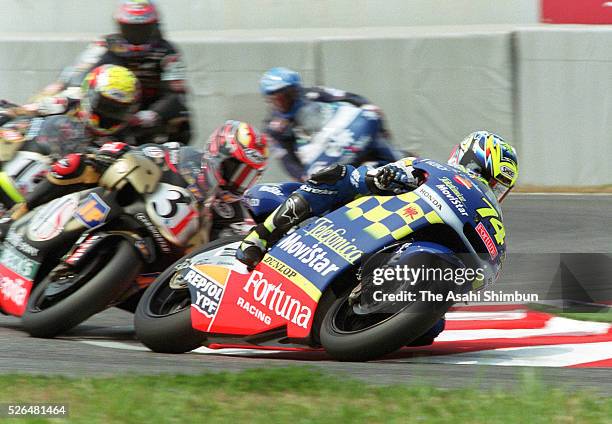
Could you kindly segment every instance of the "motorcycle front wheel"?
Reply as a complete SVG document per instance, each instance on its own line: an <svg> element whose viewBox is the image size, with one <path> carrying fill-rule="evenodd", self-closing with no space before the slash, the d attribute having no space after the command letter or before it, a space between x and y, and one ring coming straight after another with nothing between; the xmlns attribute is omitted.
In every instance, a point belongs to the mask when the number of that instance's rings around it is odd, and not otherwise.
<svg viewBox="0 0 612 424"><path fill-rule="evenodd" d="M153 351L163 353L185 353L200 347L206 339L206 334L193 328L191 320L191 299L188 287L171 288L170 283L176 272L175 268L192 257L212 249L241 240L243 238L234 236L224 238L208 244L201 248L195 250L172 265L158 277L152 285L147 288L138 305L134 318L134 322L137 338L146 346Z"/></svg>
<svg viewBox="0 0 612 424"><path fill-rule="evenodd" d="M91 258L83 268L74 272L50 273L33 291L28 301L27 307L22 319L23 328L33 337L52 338L71 329L95 314L103 310L120 297L122 289L139 275L142 265L142 261L139 255L126 239L100 247L101 251Z"/></svg>
<svg viewBox="0 0 612 424"><path fill-rule="evenodd" d="M397 350L422 336L440 320L452 305L452 301L429 302L420 300L418 296L415 301L407 302L392 312L379 309L370 313L359 312L359 308L355 306L355 299L351 300L351 291L345 291L337 296L329 289L320 303L331 304L323 316L319 331L320 343L329 354L334 358L341 361L366 361L373 360ZM455 288L451 285L442 284L438 282L428 281L416 286L420 290L443 294Z"/></svg>

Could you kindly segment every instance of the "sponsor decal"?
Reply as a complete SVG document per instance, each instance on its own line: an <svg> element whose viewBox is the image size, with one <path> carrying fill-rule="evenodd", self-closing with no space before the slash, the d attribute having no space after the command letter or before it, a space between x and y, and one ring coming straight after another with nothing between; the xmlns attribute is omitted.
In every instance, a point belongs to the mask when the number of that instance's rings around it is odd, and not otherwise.
<svg viewBox="0 0 612 424"><path fill-rule="evenodd" d="M273 194L277 196L283 196L283 194L279 186L277 185L264 185L259 188L259 191L264 192L268 192Z"/></svg>
<svg viewBox="0 0 612 424"><path fill-rule="evenodd" d="M417 194L421 195L424 199L428 200L432 207L440 211L442 211L443 206L441 202L429 191L425 185L420 185L416 191Z"/></svg>
<svg viewBox="0 0 612 424"><path fill-rule="evenodd" d="M264 273L254 270L243 287L243 291L251 296L263 309L257 308L261 312L260 317L265 316L265 309L282 318L302 328L306 328L313 314L312 309L304 304L299 300L286 293L282 288L282 283L274 284L263 278ZM243 305L247 302L243 300Z"/></svg>
<svg viewBox="0 0 612 424"><path fill-rule="evenodd" d="M457 198L463 202L465 202L465 198L460 191L453 183L449 178L445 177L439 179L440 181L450 189Z"/></svg>
<svg viewBox="0 0 612 424"><path fill-rule="evenodd" d="M7 276L2 276L0 279L0 291L2 295L3 301L10 301L16 305L21 307L25 306L26 299L28 294L28 289L26 286L27 282L19 278L13 279Z"/></svg>
<svg viewBox="0 0 612 424"><path fill-rule="evenodd" d="M331 272L338 270L338 266L332 263L330 259L326 258L327 252L320 247L318 243L312 246L308 245L301 240L302 236L295 232L285 238L275 246L291 255L314 270L316 272L324 276Z"/></svg>
<svg viewBox="0 0 612 424"><path fill-rule="evenodd" d="M267 254L262 261L264 263L268 265L273 269L286 278L291 281L299 274L294 270L283 262Z"/></svg>
<svg viewBox="0 0 612 424"><path fill-rule="evenodd" d="M315 194L330 195L335 195L339 192L335 190L322 189L313 187L306 184L303 185L298 188L303 191L308 192Z"/></svg>
<svg viewBox="0 0 612 424"><path fill-rule="evenodd" d="M490 255L491 259L495 259L498 255L498 252L496 246L488 232L484 226L482 222L475 227L478 234L483 241Z"/></svg>
<svg viewBox="0 0 612 424"><path fill-rule="evenodd" d="M79 195L76 193L53 201L37 211L28 225L28 237L34 241L45 241L53 238L60 234L66 224L73 215L77 208L79 203Z"/></svg>
<svg viewBox="0 0 612 424"><path fill-rule="evenodd" d="M501 173L507 175L508 177L513 179L515 177L515 173L510 167L503 165L501 165L500 168Z"/></svg>
<svg viewBox="0 0 612 424"><path fill-rule="evenodd" d="M23 236L20 234L15 232L13 228L10 228L6 238L6 242L21 251L31 256L37 256L40 250L32 246L23 240Z"/></svg>
<svg viewBox="0 0 612 424"><path fill-rule="evenodd" d="M11 270L18 275L29 280L33 280L39 268L40 263L28 258L16 250L9 246L5 246L0 255L0 262L7 268Z"/></svg>
<svg viewBox="0 0 612 424"><path fill-rule="evenodd" d="M216 315L225 288L223 287L197 270L192 268L190 268L183 278L191 285L196 288L196 299L192 299L192 305L196 307L202 313L208 318L212 318Z"/></svg>
<svg viewBox="0 0 612 424"><path fill-rule="evenodd" d="M155 225L149 220L145 214L141 213L135 213L135 218L144 225L146 229L150 232L154 239L156 243L161 249L162 251L166 253L170 252L170 248L165 238L161 234Z"/></svg>
<svg viewBox="0 0 612 424"><path fill-rule="evenodd" d="M452 192L446 184L437 184L436 187L449 201L459 213L463 216L470 216L467 212L461 199L455 196L454 192Z"/></svg>
<svg viewBox="0 0 612 424"><path fill-rule="evenodd" d="M0 264L0 306L1 310L7 313L19 316L23 315L32 285L32 281L17 274L11 269L4 264Z"/></svg>
<svg viewBox="0 0 612 424"><path fill-rule="evenodd" d="M446 167L436 162L431 160L428 160L424 162L427 164L439 170L445 171L449 171L449 168Z"/></svg>
<svg viewBox="0 0 612 424"><path fill-rule="evenodd" d="M411 219L412 219L419 214L419 212L415 206L411 205L407 207L402 211L402 215Z"/></svg>
<svg viewBox="0 0 612 424"><path fill-rule="evenodd" d="M344 237L343 237L347 230L343 228L336 228L332 221L324 217L317 219L316 224L312 229L305 232L348 262L354 264L365 253L353 244L354 239L348 240Z"/></svg>
<svg viewBox="0 0 612 424"><path fill-rule="evenodd" d="M78 219L87 227L92 228L99 226L105 221L111 208L95 193L91 193L87 197L82 205L76 210L75 217Z"/></svg>
<svg viewBox="0 0 612 424"><path fill-rule="evenodd" d="M266 325L270 325L272 320L270 316L265 313L260 309L253 305L242 297L238 297L236 304L238 306L245 310L248 313Z"/></svg>
<svg viewBox="0 0 612 424"><path fill-rule="evenodd" d="M469 178L461 176L462 175L455 175L453 178L455 181L463 186L468 189L471 189L473 185L473 184L469 179Z"/></svg>
<svg viewBox="0 0 612 424"><path fill-rule="evenodd" d="M80 243L77 248L65 261L67 264L73 265L79 261L85 253L91 246L94 242L101 237L97 235L92 235L94 236L90 236Z"/></svg>

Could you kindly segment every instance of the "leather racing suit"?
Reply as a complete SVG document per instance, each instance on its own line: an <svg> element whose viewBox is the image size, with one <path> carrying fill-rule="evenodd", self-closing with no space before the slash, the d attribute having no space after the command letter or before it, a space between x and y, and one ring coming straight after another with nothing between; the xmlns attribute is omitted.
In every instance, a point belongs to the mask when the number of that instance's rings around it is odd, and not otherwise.
<svg viewBox="0 0 612 424"><path fill-rule="evenodd" d="M286 113L275 111L265 120L265 131L273 141L275 155L280 158L287 173L297 180L304 180L318 170L335 163L357 166L369 162L378 165L396 160L400 158L389 142L389 135L380 109L361 96L340 90L322 87L313 87L305 89L290 111Z"/></svg>

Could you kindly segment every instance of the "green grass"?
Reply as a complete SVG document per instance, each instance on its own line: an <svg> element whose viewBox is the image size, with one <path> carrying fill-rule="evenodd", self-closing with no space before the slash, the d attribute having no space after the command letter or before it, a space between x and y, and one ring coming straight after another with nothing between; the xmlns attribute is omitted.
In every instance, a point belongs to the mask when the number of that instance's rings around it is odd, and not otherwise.
<svg viewBox="0 0 612 424"><path fill-rule="evenodd" d="M204 374L196 376L128 376L105 378L34 377L21 375L0 376L0 402L56 402L69 404L71 422L92 423L221 423L269 423L280 422L303 423L385 423L389 422L460 423L609 423L612 416L612 400L592 393L578 390L565 391L538 383L535 378L526 377L516 389L438 389L421 385L372 386L352 379L331 376L306 368L273 368L233 373ZM32 419L28 422L43 422Z"/></svg>

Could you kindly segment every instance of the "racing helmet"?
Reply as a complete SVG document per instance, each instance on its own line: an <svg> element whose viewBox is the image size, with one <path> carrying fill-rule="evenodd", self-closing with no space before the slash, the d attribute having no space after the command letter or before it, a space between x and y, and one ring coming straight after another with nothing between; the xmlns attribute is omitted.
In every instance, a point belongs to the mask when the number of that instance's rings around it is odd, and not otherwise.
<svg viewBox="0 0 612 424"><path fill-rule="evenodd" d="M205 147L202 163L202 170L199 183L204 190L210 190L210 186L217 186L223 190L239 197L249 188L257 182L267 166L268 158L268 150L266 137L249 124L242 121L228 120L211 134Z"/></svg>
<svg viewBox="0 0 612 424"><path fill-rule="evenodd" d="M300 75L295 71L282 67L274 67L265 72L260 80L260 91L266 98L270 104L273 110L289 117L294 116L299 106L302 93L302 83Z"/></svg>
<svg viewBox="0 0 612 424"><path fill-rule="evenodd" d="M115 65L103 65L93 69L85 78L81 86L82 97L80 105L80 116L84 123L97 135L112 135L125 127L132 116L138 109L141 92L140 84L137 78L131 71L124 67Z"/></svg>
<svg viewBox="0 0 612 424"><path fill-rule="evenodd" d="M453 150L448 161L449 165L457 166L474 174L486 182L492 190L500 203L515 185L518 175L518 163L515 149L507 143L498 135L485 131L477 131L469 135L459 144Z"/></svg>
<svg viewBox="0 0 612 424"><path fill-rule="evenodd" d="M118 25L121 34L126 41L133 45L144 45L148 44L160 37L159 28L159 14L155 3L151 0L120 0L119 4L114 15L114 18Z"/></svg>

